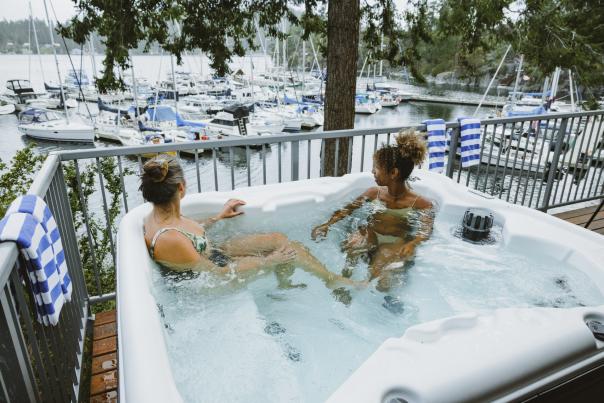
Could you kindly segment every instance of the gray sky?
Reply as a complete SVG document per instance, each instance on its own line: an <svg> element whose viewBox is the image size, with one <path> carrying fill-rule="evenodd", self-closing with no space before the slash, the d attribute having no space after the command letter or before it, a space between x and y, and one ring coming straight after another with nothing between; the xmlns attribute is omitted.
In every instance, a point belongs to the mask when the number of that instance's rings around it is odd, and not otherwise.
<svg viewBox="0 0 604 403"><path fill-rule="evenodd" d="M29 13L28 0L0 0L0 19L12 20L16 20L29 18ZM75 14L74 5L75 3L71 0L46 0L49 8L49 13L52 19L54 20L50 6L51 1L58 18L62 22L66 20ZM31 0L32 9L34 18L45 19L44 6L43 0Z"/></svg>

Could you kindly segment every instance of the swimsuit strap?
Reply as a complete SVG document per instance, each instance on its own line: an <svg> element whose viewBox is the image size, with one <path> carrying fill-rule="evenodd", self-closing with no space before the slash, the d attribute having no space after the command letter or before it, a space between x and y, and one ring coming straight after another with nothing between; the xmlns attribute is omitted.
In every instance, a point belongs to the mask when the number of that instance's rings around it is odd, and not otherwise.
<svg viewBox="0 0 604 403"><path fill-rule="evenodd" d="M197 239L198 235L191 233L176 227L165 227L158 230L153 237L151 243L149 250L152 259L154 259L154 250L156 242L160 235L170 230L174 230L179 232L186 236L192 242L194 247L198 250ZM205 237L201 235L198 236L201 237L205 239ZM205 244L204 247L205 250Z"/></svg>
<svg viewBox="0 0 604 403"><path fill-rule="evenodd" d="M411 206L411 208L414 208L414 206L419 197L419 195L417 196L416 197L414 201Z"/></svg>

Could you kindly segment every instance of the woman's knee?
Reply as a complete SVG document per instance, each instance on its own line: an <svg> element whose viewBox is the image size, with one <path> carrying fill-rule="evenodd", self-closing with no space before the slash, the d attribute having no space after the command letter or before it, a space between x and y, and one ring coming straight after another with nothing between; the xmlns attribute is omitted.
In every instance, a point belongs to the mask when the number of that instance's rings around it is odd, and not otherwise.
<svg viewBox="0 0 604 403"><path fill-rule="evenodd" d="M267 234L268 237L275 242L276 242L280 244L288 243L289 241L286 235L282 233L276 232L272 233Z"/></svg>

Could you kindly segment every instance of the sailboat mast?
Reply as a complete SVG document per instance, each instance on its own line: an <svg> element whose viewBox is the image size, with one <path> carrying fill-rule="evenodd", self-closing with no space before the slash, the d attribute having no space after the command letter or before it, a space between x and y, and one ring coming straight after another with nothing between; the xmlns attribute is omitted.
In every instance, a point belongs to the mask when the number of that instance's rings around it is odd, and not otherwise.
<svg viewBox="0 0 604 403"><path fill-rule="evenodd" d="M31 19L34 36L34 39L36 47L36 51L38 55L38 59L40 66L40 70L43 82L45 82L44 71L42 62L41 57L38 40L37 36L37 32L35 26L35 22L33 19L33 14L31 6L31 0L29 3L30 15L30 19Z"/></svg>
<svg viewBox="0 0 604 403"><path fill-rule="evenodd" d="M571 69L568 70L569 78L569 89L571 101L571 112L574 112L575 110L574 93L573 88L572 73Z"/></svg>
<svg viewBox="0 0 604 403"><path fill-rule="evenodd" d="M67 124L69 124L69 118L67 110L65 94L64 93L61 77L58 59L55 46L51 21L49 17L47 5L47 1L44 0L44 4L45 12L48 24L49 32L50 36L51 44L56 65L58 79L60 90L61 97L66 117Z"/></svg>
<svg viewBox="0 0 604 403"><path fill-rule="evenodd" d="M303 93L305 90L305 77L306 57L306 44L305 40L303 40L302 49L302 81Z"/></svg>
<svg viewBox="0 0 604 403"><path fill-rule="evenodd" d="M379 72L380 78L383 74L383 60L381 57L380 61L380 65ZM380 52L384 51L383 50L384 40L384 35L382 32L381 37L380 48Z"/></svg>
<svg viewBox="0 0 604 403"><path fill-rule="evenodd" d="M513 92L512 105L515 105L517 94L518 87L521 74L524 56L525 55L521 54L519 63L517 73L516 79Z"/></svg>

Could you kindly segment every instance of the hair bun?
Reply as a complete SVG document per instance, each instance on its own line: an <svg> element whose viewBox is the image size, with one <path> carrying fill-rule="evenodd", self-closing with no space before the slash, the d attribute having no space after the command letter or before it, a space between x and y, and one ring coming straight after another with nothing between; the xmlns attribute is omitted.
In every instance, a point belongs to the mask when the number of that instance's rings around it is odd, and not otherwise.
<svg viewBox="0 0 604 403"><path fill-rule="evenodd" d="M145 163L143 167L144 172L151 178L153 182L159 183L164 181L168 174L169 168L169 159L157 159L155 158Z"/></svg>
<svg viewBox="0 0 604 403"><path fill-rule="evenodd" d="M409 129L400 132L396 137L396 141L399 148L399 151L404 158L410 159L414 165L419 165L425 160L427 151L426 145L424 139L417 135L415 130Z"/></svg>

